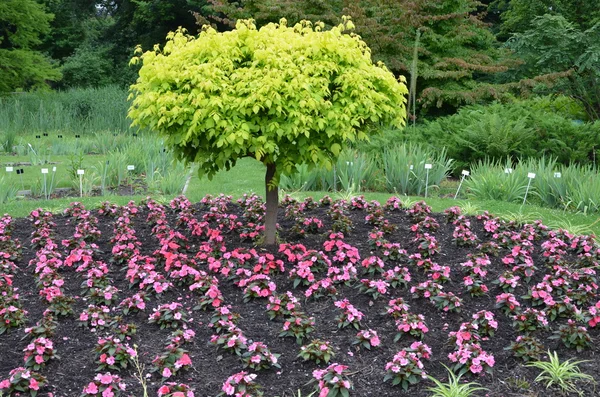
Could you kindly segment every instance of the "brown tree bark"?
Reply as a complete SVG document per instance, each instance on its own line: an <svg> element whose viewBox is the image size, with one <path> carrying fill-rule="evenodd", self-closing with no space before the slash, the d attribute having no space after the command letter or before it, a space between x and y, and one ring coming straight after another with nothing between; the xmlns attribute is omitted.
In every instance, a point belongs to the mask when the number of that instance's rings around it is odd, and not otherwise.
<svg viewBox="0 0 600 397"><path fill-rule="evenodd" d="M276 229L278 206L278 185L272 185L271 182L276 172L276 164L267 164L267 169L265 178L266 198L265 230L264 233L264 246L272 246L276 244Z"/></svg>

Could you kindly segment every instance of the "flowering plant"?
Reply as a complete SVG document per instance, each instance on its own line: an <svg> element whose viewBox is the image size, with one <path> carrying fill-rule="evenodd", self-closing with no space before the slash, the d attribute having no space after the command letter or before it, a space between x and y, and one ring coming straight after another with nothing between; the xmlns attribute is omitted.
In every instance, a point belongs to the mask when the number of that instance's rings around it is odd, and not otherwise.
<svg viewBox="0 0 600 397"><path fill-rule="evenodd" d="M109 328L116 322L116 318L112 317L110 314L111 310L106 306L101 306L89 305L87 309L80 313L78 320L81 326L87 326L93 328Z"/></svg>
<svg viewBox="0 0 600 397"><path fill-rule="evenodd" d="M150 372L159 372L164 379L167 379L176 374L181 370L187 369L193 364L189 356L185 350L173 344L169 344L162 353L154 358L152 362L153 366Z"/></svg>
<svg viewBox="0 0 600 397"><path fill-rule="evenodd" d="M301 236L305 236L307 233L311 234L315 234L319 232L323 227L322 221L316 218L310 217L309 218L297 217L295 224L292 228L292 232Z"/></svg>
<svg viewBox="0 0 600 397"><path fill-rule="evenodd" d="M437 308L446 312L453 312L460 313L461 308L462 304L462 299L451 292L441 292L436 295L431 297L431 301L434 303Z"/></svg>
<svg viewBox="0 0 600 397"><path fill-rule="evenodd" d="M266 310L269 317L272 320L278 317L283 317L291 315L292 312L300 308L300 304L295 296L289 291L285 293L280 295L274 296L270 296L268 300L269 300Z"/></svg>
<svg viewBox="0 0 600 397"><path fill-rule="evenodd" d="M25 318L27 311L23 310L20 306L19 302L15 297L11 297L4 300L0 309L0 335L1 335L11 328L15 328L19 327L25 323Z"/></svg>
<svg viewBox="0 0 600 397"><path fill-rule="evenodd" d="M250 374L246 371L242 371L231 376L225 381L222 387L222 392L218 396L228 395L226 396L245 397L261 397L263 394L258 385L253 380L258 376L255 374Z"/></svg>
<svg viewBox="0 0 600 397"><path fill-rule="evenodd" d="M269 276L262 274L254 275L247 279L243 279L239 281L238 286L244 288L244 302L248 302L254 298L261 298L272 296L276 289L276 284L272 282Z"/></svg>
<svg viewBox="0 0 600 397"><path fill-rule="evenodd" d="M180 327L187 322L186 314L181 303L173 302L172 303L160 305L158 308L153 309L153 313L149 317L148 323L155 323L159 325L161 329L168 328L176 328Z"/></svg>
<svg viewBox="0 0 600 397"><path fill-rule="evenodd" d="M421 359L429 359L431 354L431 349L420 342L414 342L410 348L405 348L398 352L390 362L386 363L385 369L387 373L384 378L384 382L392 380L392 386L399 385L406 391L410 385L418 383L422 379L427 379L427 373L423 370L424 366Z"/></svg>
<svg viewBox="0 0 600 397"><path fill-rule="evenodd" d="M339 308L342 309L342 313L335 318L338 323L338 328L344 328L350 325L354 326L356 329L360 329L360 322L363 318L364 314L358 310L345 298L344 300L334 302L334 305Z"/></svg>
<svg viewBox="0 0 600 397"><path fill-rule="evenodd" d="M302 358L306 361L311 360L318 364L321 362L328 363L335 354L330 342L317 339L313 339L310 343L301 347L298 357Z"/></svg>
<svg viewBox="0 0 600 397"><path fill-rule="evenodd" d="M180 383L171 382L167 382L161 386L158 390L157 395L159 397L195 397L194 393L192 388L186 384Z"/></svg>
<svg viewBox="0 0 600 397"><path fill-rule="evenodd" d="M28 392L31 397L36 397L39 389L45 386L47 382L46 378L37 373L21 367L10 370L9 377L10 378L0 381L0 394L7 393L8 396L15 396L20 394L18 393L24 393Z"/></svg>
<svg viewBox="0 0 600 397"><path fill-rule="evenodd" d="M517 332L522 332L528 334L535 331L540 328L544 329L548 327L548 321L545 312L532 308L528 308L522 312L512 316L513 322L513 326Z"/></svg>
<svg viewBox="0 0 600 397"><path fill-rule="evenodd" d="M211 336L210 343L219 346L225 350L232 352L240 357L243 354L242 351L247 349L247 338L243 334L240 328L233 324L231 324L226 328L225 328L218 334Z"/></svg>
<svg viewBox="0 0 600 397"><path fill-rule="evenodd" d="M302 344L302 340L310 333L314 331L315 322L313 317L309 317L304 313L294 311L290 317L286 318L284 323L282 332L280 332L279 337L295 337L298 344Z"/></svg>
<svg viewBox="0 0 600 397"><path fill-rule="evenodd" d="M352 344L357 344L369 350L373 347L378 347L381 343L378 335L376 331L370 329L366 330L362 330L358 332L355 339Z"/></svg>
<svg viewBox="0 0 600 397"><path fill-rule="evenodd" d="M516 341L511 342L510 346L505 348L505 350L511 350L514 356L521 359L526 362L533 360L538 360L542 353L544 348L538 339L532 336L522 335L517 337Z"/></svg>
<svg viewBox="0 0 600 397"><path fill-rule="evenodd" d="M394 341L398 341L403 335L403 334L407 333L415 338L422 339L429 330L425 322L424 316L420 314L407 313L401 315L396 321L396 326L399 332L397 334L394 339Z"/></svg>
<svg viewBox="0 0 600 397"><path fill-rule="evenodd" d="M516 299L514 295L510 293L503 293L496 296L496 308L500 309L507 315L511 314L516 312L521 305Z"/></svg>
<svg viewBox="0 0 600 397"><path fill-rule="evenodd" d="M409 269L405 267L395 266L394 268L386 271L383 275L385 280L389 283L391 287L395 288L402 287L406 287L411 280L411 275Z"/></svg>
<svg viewBox="0 0 600 397"><path fill-rule="evenodd" d="M124 299L119 305L124 315L128 315L130 311L131 312L145 311L146 306L146 302L149 300L144 291L137 293L130 297Z"/></svg>
<svg viewBox="0 0 600 397"><path fill-rule="evenodd" d="M97 371L108 369L120 371L122 369L127 368L131 360L137 356L136 351L128 345L122 343L120 339L116 337L108 337L104 338L102 337L98 339L97 344L94 350L96 353L96 363L99 364Z"/></svg>
<svg viewBox="0 0 600 397"><path fill-rule="evenodd" d="M453 370L461 374L463 374L469 371L475 374L481 373L484 369L488 372L490 372L495 363L494 356L484 351L478 343L464 343L456 346L459 348L454 352L449 354L448 356L451 362L456 363Z"/></svg>
<svg viewBox="0 0 600 397"><path fill-rule="evenodd" d="M313 378L318 382L315 389L319 394L319 396L324 396L334 397L339 395L344 396L349 396L349 391L354 387L348 377L348 366L335 363L324 369L318 369L313 371Z"/></svg>
<svg viewBox="0 0 600 397"><path fill-rule="evenodd" d="M244 367L248 367L255 370L267 369L271 367L281 368L278 361L279 354L274 354L268 349L267 345L261 342L253 342L248 345L247 350L241 357Z"/></svg>
<svg viewBox="0 0 600 397"><path fill-rule="evenodd" d="M569 319L566 325L561 325L557 331L549 338L554 339L560 339L567 348L574 348L579 352L590 346L592 341L587 329L583 326L579 326L573 319Z"/></svg>
<svg viewBox="0 0 600 397"><path fill-rule="evenodd" d="M379 280L361 279L358 285L360 292L370 296L374 299L377 299L379 296L387 294L390 286L387 282L383 280Z"/></svg>
<svg viewBox="0 0 600 397"><path fill-rule="evenodd" d="M493 281L494 284L498 284L505 292L512 293L519 283L520 277L516 275L510 271L505 271L497 280Z"/></svg>
<svg viewBox="0 0 600 397"><path fill-rule="evenodd" d="M431 280L426 281L415 286L411 287L410 291L413 295L414 298L430 298L439 294L442 289L441 285Z"/></svg>
<svg viewBox="0 0 600 397"><path fill-rule="evenodd" d="M376 256L371 256L367 258L366 258L361 262L362 266L366 271L367 273L372 274L378 274L383 273L385 264L384 263L382 259Z"/></svg>
<svg viewBox="0 0 600 397"><path fill-rule="evenodd" d="M119 376L107 372L103 374L97 374L93 381L91 382L85 387L81 396L108 397L118 396L121 391L125 391L126 387Z"/></svg>
<svg viewBox="0 0 600 397"><path fill-rule="evenodd" d="M398 319L403 315L408 313L410 306L406 304L403 298L395 298L397 299L392 299L388 302L388 306L386 308L386 314L391 315L393 319Z"/></svg>
<svg viewBox="0 0 600 397"><path fill-rule="evenodd" d="M24 359L26 368L38 371L45 366L46 362L54 358L59 358L55 353L52 340L44 337L38 337L28 344L24 350L25 354Z"/></svg>
<svg viewBox="0 0 600 397"><path fill-rule="evenodd" d="M482 337L493 337L495 332L498 328L498 324L493 313L489 311L483 310L473 314L471 323L477 326L478 334Z"/></svg>

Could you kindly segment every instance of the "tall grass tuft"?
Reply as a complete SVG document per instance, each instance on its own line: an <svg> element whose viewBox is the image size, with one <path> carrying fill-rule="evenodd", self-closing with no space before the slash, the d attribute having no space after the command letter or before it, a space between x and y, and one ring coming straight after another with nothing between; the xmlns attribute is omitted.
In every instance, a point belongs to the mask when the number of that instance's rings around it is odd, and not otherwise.
<svg viewBox="0 0 600 397"><path fill-rule="evenodd" d="M385 179L386 191L409 195L421 195L425 190L425 186L427 178L426 173L425 164L429 163L433 165L429 173L429 186L439 186L442 180L446 178L452 167L453 160L447 158L446 150L442 150L440 153L436 153L416 144L401 143L387 148L383 152L381 158L381 163Z"/></svg>
<svg viewBox="0 0 600 397"><path fill-rule="evenodd" d="M471 177L465 181L465 186L468 190L469 194L480 200L494 200L520 203L523 199L525 194L528 181L527 176L527 171L522 167L516 167L509 158L503 163L495 161L485 160L477 162L471 169ZM505 173L505 169L513 169L512 173Z"/></svg>

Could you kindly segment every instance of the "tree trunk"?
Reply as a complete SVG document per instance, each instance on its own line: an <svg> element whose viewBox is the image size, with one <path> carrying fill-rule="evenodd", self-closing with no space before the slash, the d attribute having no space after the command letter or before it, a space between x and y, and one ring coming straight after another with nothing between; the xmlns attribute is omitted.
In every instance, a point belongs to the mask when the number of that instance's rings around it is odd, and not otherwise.
<svg viewBox="0 0 600 397"><path fill-rule="evenodd" d="M276 164L267 164L267 169L265 178L266 198L265 230L264 233L264 245L269 246L275 245L276 241L276 229L278 206L278 186L269 186L275 174L276 170Z"/></svg>

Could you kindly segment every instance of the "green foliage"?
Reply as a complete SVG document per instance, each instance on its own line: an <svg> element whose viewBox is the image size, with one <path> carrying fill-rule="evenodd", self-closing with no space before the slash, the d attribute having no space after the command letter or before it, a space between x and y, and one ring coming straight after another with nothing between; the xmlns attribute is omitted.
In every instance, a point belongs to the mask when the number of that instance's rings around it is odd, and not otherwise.
<svg viewBox="0 0 600 397"><path fill-rule="evenodd" d="M543 156L556 158L559 164L568 164L572 162L584 164L593 162L600 144L600 123L586 123L576 122L570 118L574 113L579 114L580 107L572 105L573 101L560 100L556 105L548 105L554 101L544 100L515 101L507 104L496 103L488 106L477 105L461 108L455 115L444 117L414 127L409 127L402 131L388 133L386 137L397 136L413 142L429 143L433 149L440 151L447 147L449 157L455 159L454 172L457 173L475 163L487 159L499 161L508 157L519 158L539 158Z"/></svg>
<svg viewBox="0 0 600 397"><path fill-rule="evenodd" d="M181 158L199 163L200 172L211 176L223 168L229 169L241 158L251 156L264 163L276 165L277 172L291 174L298 163L329 166L339 154L345 141L362 140L367 138L361 127L370 122L403 125L406 88L384 66L373 66L367 46L355 36L342 34L351 25L349 21L329 31L321 31L321 26L312 27L308 22L290 28L284 23L267 25L258 31L251 21L241 21L234 31L224 34L208 28L196 38L188 36L182 31L170 34L163 50L149 51L141 56L142 67L138 81L132 86L133 104L129 113L135 124L158 131Z"/></svg>
<svg viewBox="0 0 600 397"><path fill-rule="evenodd" d="M582 29L577 25L570 22L561 15L554 16L547 14L534 19L529 29L512 37L507 44L524 62L513 74L519 78L526 78L544 74L563 73L559 79L551 79L549 84L544 84L536 88L541 92L560 92L573 97L583 104L590 119L595 120L600 119L600 85L598 81L600 77L600 21L586 30Z"/></svg>
<svg viewBox="0 0 600 397"><path fill-rule="evenodd" d="M41 42L40 36L48 32L50 28L49 24L54 16L45 12L44 6L39 4L34 0L5 0L0 3L0 66L0 93L35 88L41 88L46 86L46 81L55 81L60 79L60 74L45 56L35 50L35 46Z"/></svg>
<svg viewBox="0 0 600 397"><path fill-rule="evenodd" d="M515 167L510 160L503 163L499 162L493 162L489 160L482 160L471 167L471 176L465 182L465 186L470 194L479 200L495 200L518 203L523 201L528 181L527 176L527 170ZM514 168L512 173L505 173L506 168Z"/></svg>
<svg viewBox="0 0 600 397"><path fill-rule="evenodd" d="M67 91L26 93L4 98L0 97L0 133L6 131L12 131L20 135L24 133L50 133L54 136L60 134L66 138L68 134L79 134L83 137L92 132L110 132L115 133L130 132L130 122L127 118L127 110L129 106L126 90L114 86L107 86L102 88L72 89ZM57 140L53 144L61 142Z"/></svg>
<svg viewBox="0 0 600 397"><path fill-rule="evenodd" d="M237 2L210 1L213 5L208 8L219 17L212 17L219 23L231 24L238 18L255 18L259 26L266 23L276 21L282 16L294 22L304 19L321 21L331 26L339 23L339 15L345 14L351 16L356 25L356 31L372 50L374 60L383 62L397 75L409 75L411 68L415 39L419 30L417 97L423 110L434 113L436 108L443 107L442 112L446 112L464 104L476 103L484 99L493 99L500 95L495 87L485 83L486 77L505 70L510 63L507 59L507 52L499 47L494 36L484 23L479 13L480 3L475 0L462 0L441 2L430 0L360 0L352 2L338 0L322 1L292 1L253 0ZM201 24L207 22L207 18L198 18Z"/></svg>
<svg viewBox="0 0 600 397"><path fill-rule="evenodd" d="M473 382L465 383L461 383L461 376L463 375L456 376L448 367L444 366L448 373L448 382L444 383L430 376L427 377L437 386L428 388L429 392L434 393L429 396L432 397L470 397L474 396L476 392L489 390L478 385L480 384Z"/></svg>
<svg viewBox="0 0 600 397"><path fill-rule="evenodd" d="M531 28L536 17L548 14L555 16L559 15L572 23L578 24L581 28L586 29L590 28L600 17L600 11L594 2L582 0L494 0L490 6L490 11L501 13L500 37L504 39L508 38L511 34L525 31Z"/></svg>
<svg viewBox="0 0 600 397"><path fill-rule="evenodd" d="M537 361L527 364L528 367L533 367L541 370L541 373L536 377L535 382L544 382L547 388L555 386L565 393L573 393L582 396L583 392L576 387L576 381L585 381L595 383L594 378L588 374L582 373L578 366L586 361L574 361L568 360L561 363L556 352L550 353L548 350L549 361Z"/></svg>

